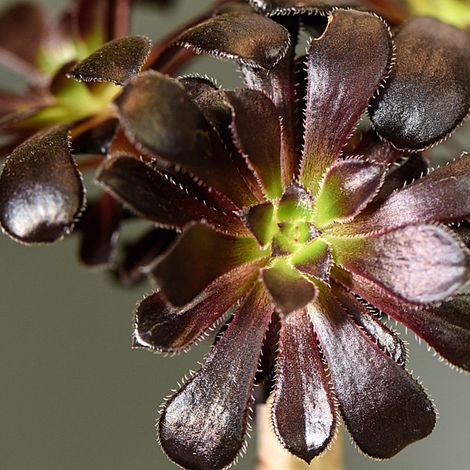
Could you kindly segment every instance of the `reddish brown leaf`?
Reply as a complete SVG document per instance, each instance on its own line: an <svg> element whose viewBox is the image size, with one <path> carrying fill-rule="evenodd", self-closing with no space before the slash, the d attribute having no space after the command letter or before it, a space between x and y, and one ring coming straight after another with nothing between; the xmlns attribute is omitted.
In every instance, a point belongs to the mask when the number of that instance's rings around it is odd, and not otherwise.
<svg viewBox="0 0 470 470"><path fill-rule="evenodd" d="M21 72L32 72L36 67L39 50L46 33L46 20L42 10L38 5L26 3L21 3L10 6L0 17L0 61L13 68L17 68Z"/></svg>
<svg viewBox="0 0 470 470"><path fill-rule="evenodd" d="M371 214L361 215L350 223L340 228L342 234L351 234L366 233L372 231L382 233L412 224L421 223L440 222L447 223L461 221L470 218L470 157L466 155L438 169L400 190L392 194Z"/></svg>
<svg viewBox="0 0 470 470"><path fill-rule="evenodd" d="M141 302L137 310L135 319L134 346L154 349L163 352L175 352L187 349L196 341L210 328L240 299L251 289L258 277L262 263L255 262L243 265L218 278L190 303L183 308L175 308L168 305L161 294L155 293L149 296Z"/></svg>
<svg viewBox="0 0 470 470"><path fill-rule="evenodd" d="M330 241L334 249L335 262L352 273L372 280L386 290L402 299L418 304L426 304L445 300L470 280L470 252L451 231L443 227L432 225L416 225L402 228L386 234L359 238L337 238Z"/></svg>
<svg viewBox="0 0 470 470"><path fill-rule="evenodd" d="M349 292L338 284L332 285L335 296L340 302L354 320L371 339L398 364L404 366L406 362L407 356L406 346L396 333L375 318L373 313L362 303L357 301L353 294Z"/></svg>
<svg viewBox="0 0 470 470"><path fill-rule="evenodd" d="M123 127L131 141L154 156L161 164L190 173L221 194L226 194L239 208L257 202L231 160L229 153L213 128L184 89L183 85L176 80L155 72L145 72L130 81L117 101Z"/></svg>
<svg viewBox="0 0 470 470"><path fill-rule="evenodd" d="M92 82L112 82L122 86L132 77L139 73L151 49L151 42L148 38L141 36L127 36L107 43L81 62L70 71L69 75L79 81Z"/></svg>
<svg viewBox="0 0 470 470"><path fill-rule="evenodd" d="M443 139L465 118L470 108L470 38L466 32L430 17L418 16L410 20L400 31L395 38L396 52L396 63L384 89L374 103L370 111L370 115L376 130L379 134L399 148L416 150L423 149Z"/></svg>
<svg viewBox="0 0 470 470"><path fill-rule="evenodd" d="M193 48L197 54L203 53L215 55L226 59L235 60L241 64L270 69L284 56L289 45L289 32L282 26L260 15L248 12L239 11L216 16L188 30L179 37L177 41L181 46Z"/></svg>
<svg viewBox="0 0 470 470"><path fill-rule="evenodd" d="M336 222L344 222L353 218L363 210L376 196L384 181L387 168L383 165L358 159L337 160L328 170L322 182L316 202L317 212L314 222L317 227L321 228Z"/></svg>
<svg viewBox="0 0 470 470"><path fill-rule="evenodd" d="M267 197L273 199L280 197L282 193L281 168L280 161L281 135L281 126L277 111L273 103L263 93L252 90L240 89L233 91L227 91L225 95L232 111L232 134L235 145L246 159L248 167L254 171Z"/></svg>
<svg viewBox="0 0 470 470"><path fill-rule="evenodd" d="M197 200L171 179L154 170L144 163L132 157L118 157L104 162L97 176L97 180L109 191L136 214L153 221L162 227L182 229L188 223L194 221L204 221L209 225L220 231L227 232L237 235L245 235L249 234L239 217L232 213L224 213Z"/></svg>
<svg viewBox="0 0 470 470"><path fill-rule="evenodd" d="M24 243L48 243L56 241L71 231L84 203L84 192L81 177L70 152L67 129L63 127L56 127L42 133L38 133L16 148L6 161L0 180L0 220L2 228L13 238Z"/></svg>
<svg viewBox="0 0 470 470"><path fill-rule="evenodd" d="M221 338L212 349L203 366L165 405L159 423L160 440L165 451L170 458L179 465L187 468L202 470L213 470L225 468L233 462L243 446L252 398L253 386L263 339L273 312L272 305L259 283L238 310Z"/></svg>
<svg viewBox="0 0 470 470"><path fill-rule="evenodd" d="M337 423L335 406L330 386L318 348L312 325L306 310L299 310L286 317L282 323L280 334L278 359L277 363L275 396L272 411L274 429L282 444L287 450L308 463L326 449L333 437Z"/></svg>
<svg viewBox="0 0 470 470"><path fill-rule="evenodd" d="M329 291L322 289L317 302L309 306L309 314L329 367L332 381L344 420L354 440L364 453L376 458L390 458L411 443L425 437L433 431L436 418L432 404L421 386L399 365L395 362L361 331Z"/></svg>
<svg viewBox="0 0 470 470"><path fill-rule="evenodd" d="M392 317L401 322L421 337L441 355L451 363L465 370L470 372L470 299L468 295L457 295L453 299L443 302L440 306L417 308L413 305L402 302L391 296L379 286L365 278L350 274L334 267L333 276L350 289L357 293Z"/></svg>
<svg viewBox="0 0 470 470"><path fill-rule="evenodd" d="M367 107L369 100L375 92L386 75L392 55L392 41L386 24L379 18L371 14L354 11L337 10L331 14L327 28L321 37L312 41L309 51L308 62L308 82L305 137L301 175L301 181L306 188L315 193L326 170L340 154L361 115Z"/></svg>
<svg viewBox="0 0 470 470"><path fill-rule="evenodd" d="M119 235L119 231L122 215L122 207L111 195L104 193L97 200L87 205L81 220L80 227L82 235L80 249L80 258L82 262L89 266L109 266L113 259L114 254Z"/></svg>
<svg viewBox="0 0 470 470"><path fill-rule="evenodd" d="M262 278L267 290L269 293L277 310L281 313L286 314L302 308L307 304L315 299L317 292L315 285L302 276L296 270L281 266L274 265L274 266L267 268L262 271Z"/></svg>
<svg viewBox="0 0 470 470"><path fill-rule="evenodd" d="M245 263L261 258L263 254L254 238L239 238L219 233L202 224L193 224L186 229L173 246L162 259L158 261L151 271L152 275L165 296L173 306L183 306L190 302L198 295L212 282L220 276Z"/></svg>

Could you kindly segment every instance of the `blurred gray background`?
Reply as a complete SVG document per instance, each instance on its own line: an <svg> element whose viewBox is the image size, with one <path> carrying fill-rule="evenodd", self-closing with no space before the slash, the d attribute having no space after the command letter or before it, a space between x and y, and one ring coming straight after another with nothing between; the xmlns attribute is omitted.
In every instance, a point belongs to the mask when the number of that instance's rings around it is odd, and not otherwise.
<svg viewBox="0 0 470 470"><path fill-rule="evenodd" d="M0 387L0 470L169 470L176 467L167 460L156 443L154 424L160 402L190 368L194 368L206 349L202 344L188 354L166 359L150 352L130 350L131 322L134 305L149 287L126 291L115 286L106 274L86 270L76 261L77 241L73 236L52 247L27 248L0 236L0 372L2 379ZM444 470L465 470L470 468L470 408L468 404L470 377L454 371L436 359L409 334L411 359L409 367L425 384L439 408L440 418L431 437L408 448L391 461L377 462L360 455L346 438L346 470ZM180 0L174 8L139 7L134 19L134 30L155 39L209 4L207 0ZM236 83L231 66L207 59L198 59L190 67L217 77L222 84L232 86ZM254 470L256 442L252 438L247 454L235 468ZM1 69L0 82L3 87L18 88L21 84L17 77ZM65 1L42 1L52 14L65 5ZM1 9L12 2L0 0Z"/></svg>

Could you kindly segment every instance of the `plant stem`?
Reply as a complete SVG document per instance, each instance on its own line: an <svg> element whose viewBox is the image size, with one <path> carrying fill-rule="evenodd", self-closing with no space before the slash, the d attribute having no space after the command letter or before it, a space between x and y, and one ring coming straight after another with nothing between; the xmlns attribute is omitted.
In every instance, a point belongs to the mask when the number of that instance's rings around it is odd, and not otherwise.
<svg viewBox="0 0 470 470"><path fill-rule="evenodd" d="M340 433L329 451L317 458L309 465L287 452L280 444L272 428L269 405L263 404L257 406L256 417L257 415L258 457L257 470L344 470L343 455L342 436Z"/></svg>

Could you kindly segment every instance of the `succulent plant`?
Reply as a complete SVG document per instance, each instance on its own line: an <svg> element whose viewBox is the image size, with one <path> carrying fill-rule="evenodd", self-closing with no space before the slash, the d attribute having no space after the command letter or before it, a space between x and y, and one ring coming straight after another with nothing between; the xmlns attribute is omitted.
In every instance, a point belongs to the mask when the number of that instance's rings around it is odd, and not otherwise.
<svg viewBox="0 0 470 470"><path fill-rule="evenodd" d="M281 444L306 462L323 452L333 438L340 415L360 450L375 458L387 458L434 430L435 410L421 385L405 370L406 348L396 333L375 317L379 311L403 323L430 344L445 359L460 368L470 370L470 333L469 296L460 292L470 278L470 255L465 227L452 229L449 225L470 219L470 158L466 155L426 174L426 163L417 152L445 139L469 112L468 38L462 31L428 18L416 18L407 23L393 39L385 22L374 14L324 5L306 8L303 2L253 2L259 13L243 4L230 6L219 15L185 32L178 40L179 45L239 62L246 87L224 91L203 77L170 78L156 72L144 72L131 79L117 101L121 126L135 150L105 161L96 179L131 211L161 227L182 231L173 245L146 268L159 289L141 302L136 312L134 346L169 353L186 350L220 322L226 321L202 366L164 404L158 426L160 440L166 454L181 467L192 469L222 469L234 462L243 447L256 381L274 382L273 425ZM310 42L306 56L295 56L296 39L300 22L318 33ZM373 127L358 139L349 139L367 108Z"/></svg>

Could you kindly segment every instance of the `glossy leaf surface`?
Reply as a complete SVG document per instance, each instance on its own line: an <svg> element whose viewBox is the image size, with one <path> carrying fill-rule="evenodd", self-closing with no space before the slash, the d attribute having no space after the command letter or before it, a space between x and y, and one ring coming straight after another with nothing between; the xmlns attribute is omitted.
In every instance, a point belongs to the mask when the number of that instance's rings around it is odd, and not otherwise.
<svg viewBox="0 0 470 470"><path fill-rule="evenodd" d="M465 32L431 17L422 17L418 16L410 20L400 31L395 38L396 52L396 62L384 89L374 103L370 113L374 126L379 134L399 148L416 150L423 149L447 136L468 114L470 107L470 39Z"/></svg>
<svg viewBox="0 0 470 470"><path fill-rule="evenodd" d="M243 264L262 257L262 253L255 239L251 237L247 238L239 238L219 233L204 224L193 224L187 228L168 252L154 267L151 272L162 292L171 304L178 306L182 306L190 302L212 282L220 276Z"/></svg>
<svg viewBox="0 0 470 470"><path fill-rule="evenodd" d="M355 298L354 295L338 285L333 285L333 291L335 296L340 302L354 320L371 339L398 364L404 366L407 358L407 351L404 343L397 334L375 317L373 312Z"/></svg>
<svg viewBox="0 0 470 470"><path fill-rule="evenodd" d="M254 171L267 197L273 199L281 196L282 190L280 158L281 138L281 127L277 111L272 101L262 93L251 90L241 89L233 91L227 91L225 95L232 110L232 135L235 144L246 160L248 167Z"/></svg>
<svg viewBox="0 0 470 470"><path fill-rule="evenodd" d="M369 215L360 215L355 220L341 228L341 233L348 234L366 233L372 230L379 233L383 233L394 229L412 224L421 223L438 222L447 223L461 221L470 218L470 158L467 154L446 165L435 170L402 189L390 195L376 211Z"/></svg>
<svg viewBox="0 0 470 470"><path fill-rule="evenodd" d="M228 197L241 206L253 204L256 200L251 193L231 160L227 150L213 128L179 82L156 72L146 72L131 80L117 101L123 125L130 140L154 156L162 165L166 164L177 170L188 172Z"/></svg>
<svg viewBox="0 0 470 470"><path fill-rule="evenodd" d="M81 219L80 227L82 234L80 250L80 258L87 266L109 266L113 260L115 250L119 235L119 231L122 215L122 207L111 195L104 193L96 200L88 204Z"/></svg>
<svg viewBox="0 0 470 470"><path fill-rule="evenodd" d="M276 308L280 313L287 314L304 307L316 297L317 291L315 285L302 276L299 272L282 263L277 263L271 267L267 268L262 271L262 278L267 290L269 293Z"/></svg>
<svg viewBox="0 0 470 470"><path fill-rule="evenodd" d="M169 306L161 294L155 293L149 296L141 302L137 310L135 318L134 346L149 348L164 352L175 352L187 349L196 341L224 315L254 284L258 277L258 273L262 263L256 262L243 265L218 278L190 303L183 308L176 308Z"/></svg>
<svg viewBox="0 0 470 470"><path fill-rule="evenodd" d="M329 367L331 378L340 406L341 412L350 433L356 443L365 454L377 458L390 458L405 447L415 441L425 437L433 431L436 418L432 404L423 389L405 370L382 351L360 330L337 301L326 290L322 290L318 301L309 307L309 314Z"/></svg>
<svg viewBox="0 0 470 470"><path fill-rule="evenodd" d="M252 404L252 391L263 339L273 312L271 303L259 283L238 310L221 338L212 349L203 366L166 404L159 423L160 440L165 451L170 458L183 467L198 470L220 470L232 463L239 453L243 445L249 416L249 408Z"/></svg>
<svg viewBox="0 0 470 470"><path fill-rule="evenodd" d="M0 221L3 229L14 239L27 243L49 243L59 239L71 231L84 203L84 193L81 178L69 148L68 133L62 126L35 135L16 148L6 161L0 180Z"/></svg>
<svg viewBox="0 0 470 470"><path fill-rule="evenodd" d="M284 57L270 70L266 70L248 66L242 66L241 71L247 88L260 91L270 98L276 108L282 123L280 162L283 186L287 187L292 181L294 176L298 171L300 156L300 120L298 114L299 99L303 96L298 94L296 86L299 79L295 65L295 51L297 39L299 32L299 25L296 19L285 17L281 23L290 31L290 45Z"/></svg>
<svg viewBox="0 0 470 470"><path fill-rule="evenodd" d="M272 239L272 220L274 212L274 208L271 202L267 201L267 202L250 207L245 210L242 217L246 224L261 246L265 245Z"/></svg>
<svg viewBox="0 0 470 470"><path fill-rule="evenodd" d="M181 229L189 222L203 220L216 229L234 234L248 234L240 219L233 214L225 214L200 202L189 194L179 185L155 170L141 161L131 157L119 157L105 161L98 174L97 180L110 191L135 213L164 227Z"/></svg>
<svg viewBox="0 0 470 470"><path fill-rule="evenodd" d="M417 308L413 305L406 304L389 295L374 283L363 277L352 275L335 267L333 273L335 278L350 289L352 289L368 301L372 303L393 318L401 322L422 338L444 358L456 366L470 372L470 348L468 347L470 339L470 321L469 308L470 300L468 295L457 295L453 299L443 302L440 306Z"/></svg>
<svg viewBox="0 0 470 470"><path fill-rule="evenodd" d="M327 169L340 154L361 115L367 107L369 100L375 92L386 75L392 55L392 41L386 24L379 18L370 14L356 11L338 10L331 14L327 28L323 35L311 42L307 59L308 81L305 122L305 136L301 174L301 181L311 192L316 193L322 177Z"/></svg>
<svg viewBox="0 0 470 470"><path fill-rule="evenodd" d="M284 319L280 332L279 349L276 373L276 381L275 396L272 411L274 429L282 444L289 451L305 461L309 462L326 448L333 438L336 425L336 412L328 380L320 354L317 347L317 343L312 324L305 309L294 312Z"/></svg>
<svg viewBox="0 0 470 470"><path fill-rule="evenodd" d="M237 61L241 64L270 69L283 57L287 50L290 40L288 31L282 26L260 15L247 12L233 12L216 16L188 30L179 37L177 43L185 47L191 47L198 53L208 53L223 58Z"/></svg>
<svg viewBox="0 0 470 470"><path fill-rule="evenodd" d="M315 240L304 247L299 249L292 258L292 263L296 269L303 273L321 280L328 282L333 259L331 247L327 243L322 240Z"/></svg>
<svg viewBox="0 0 470 470"><path fill-rule="evenodd" d="M383 235L360 238L344 238L331 240L336 263L353 273L367 277L398 297L417 304L425 304L444 300L461 288L470 278L470 252L456 236L448 229L433 225L418 225L405 227Z"/></svg>
<svg viewBox="0 0 470 470"><path fill-rule="evenodd" d="M348 159L335 162L328 170L322 183L321 188L316 200L317 213L314 220L315 225L320 228L333 222L343 222L352 219L364 209L375 197L383 183L387 167L376 163L357 159Z"/></svg>

